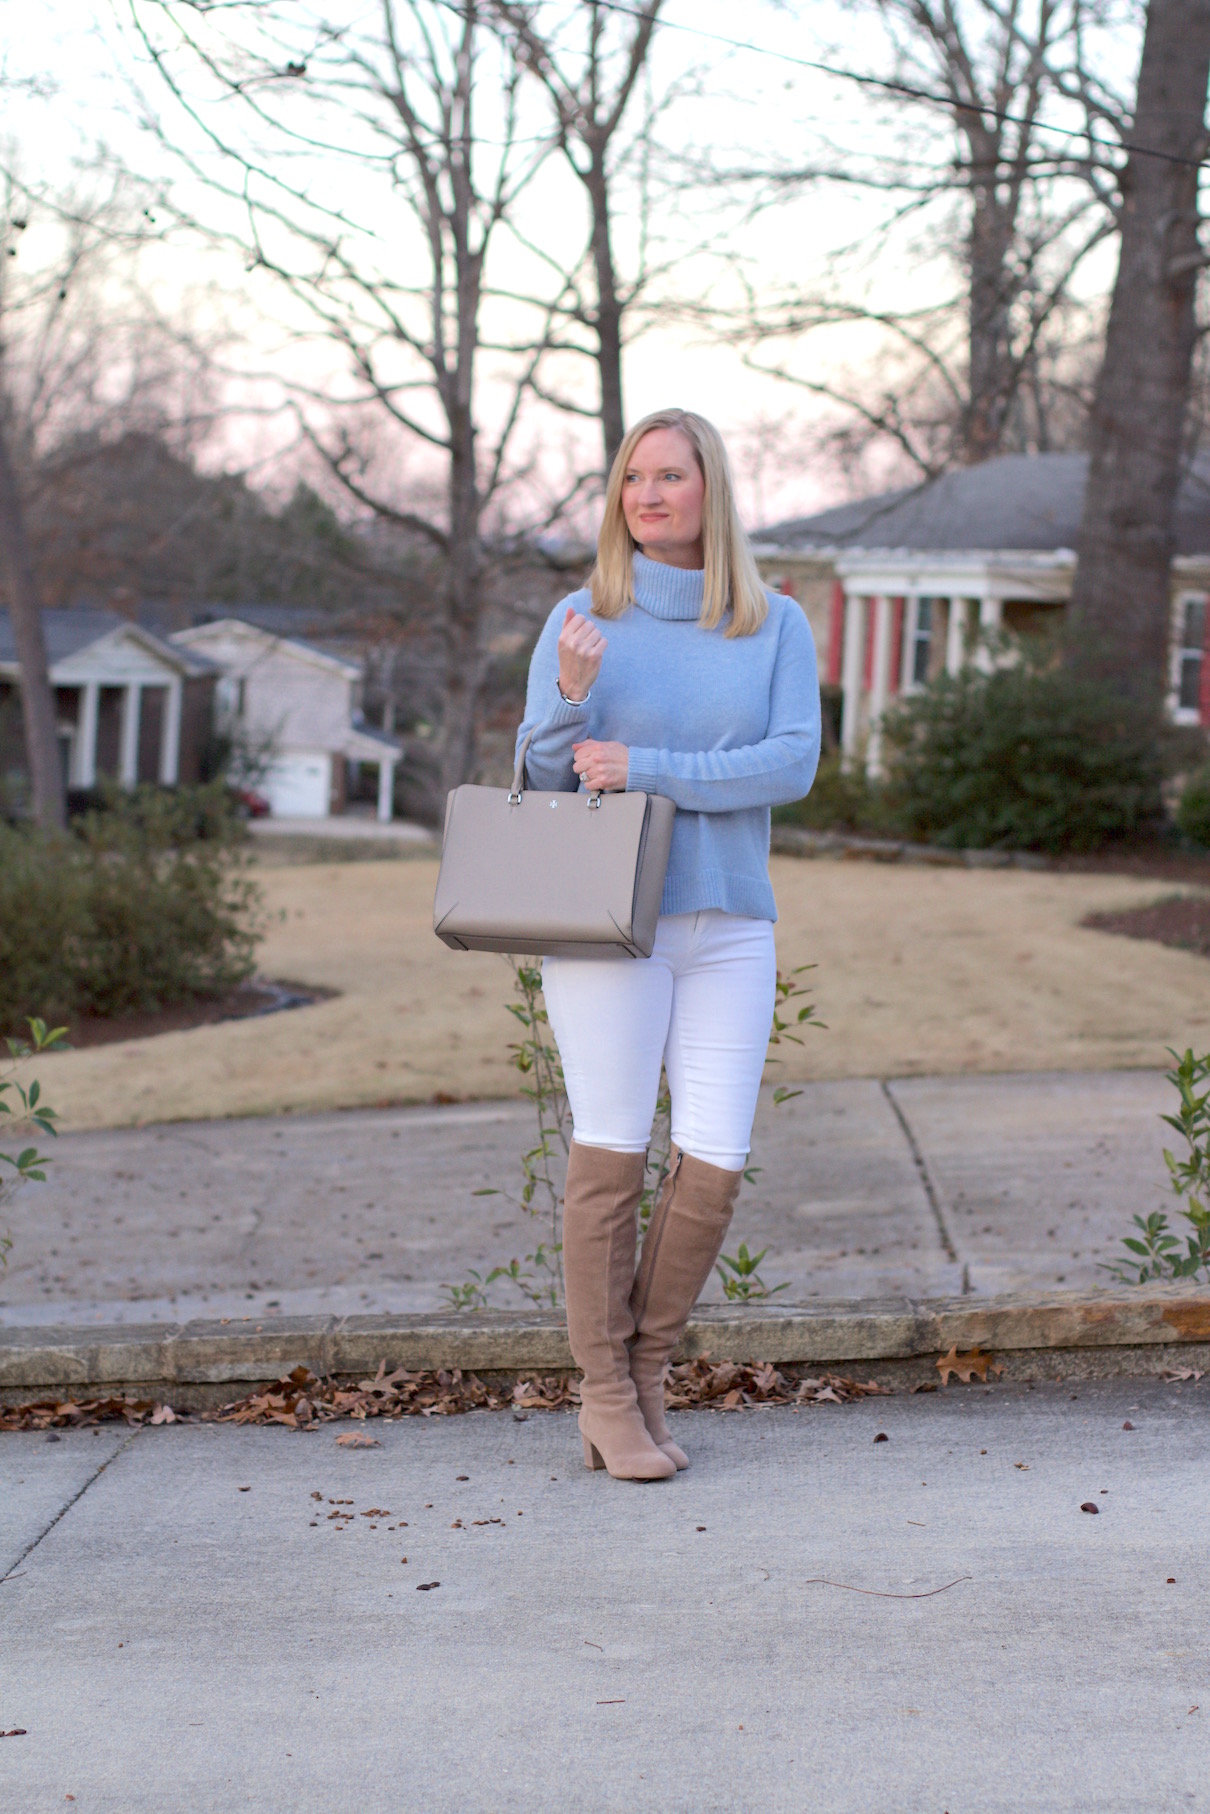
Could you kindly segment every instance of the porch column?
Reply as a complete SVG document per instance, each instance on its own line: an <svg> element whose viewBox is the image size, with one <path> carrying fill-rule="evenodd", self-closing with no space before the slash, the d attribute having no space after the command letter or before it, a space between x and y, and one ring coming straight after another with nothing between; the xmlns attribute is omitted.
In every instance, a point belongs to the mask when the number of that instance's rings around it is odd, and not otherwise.
<svg viewBox="0 0 1210 1814"><path fill-rule="evenodd" d="M95 786L98 723L99 713L99 683L89 682L82 685L73 757L73 785L85 788Z"/></svg>
<svg viewBox="0 0 1210 1814"><path fill-rule="evenodd" d="M120 725L119 781L123 787L132 788L138 783L138 746L142 688L140 683L129 683L123 691Z"/></svg>
<svg viewBox="0 0 1210 1814"><path fill-rule="evenodd" d="M396 765L395 758L385 755L380 759L378 773L377 818L380 823L389 823L393 817L394 774Z"/></svg>
<svg viewBox="0 0 1210 1814"><path fill-rule="evenodd" d="M892 603L889 597L879 596L873 601L873 641L869 711L869 733L866 771L873 776L881 774L882 736L882 719L888 702L893 638Z"/></svg>
<svg viewBox="0 0 1210 1814"><path fill-rule="evenodd" d="M162 785L173 785L179 780L179 765L182 710L182 681L178 678L170 681L167 690L167 700L161 727L161 745L159 755L159 779Z"/></svg>
<svg viewBox="0 0 1210 1814"><path fill-rule="evenodd" d="M860 734L860 713L863 667L865 621L867 613L864 598L846 596L842 672L843 705L841 735L842 758L846 766L850 766L859 746Z"/></svg>
<svg viewBox="0 0 1210 1814"><path fill-rule="evenodd" d="M953 597L949 600L945 660L945 673L951 677L957 676L965 664L968 610L966 598Z"/></svg>
<svg viewBox="0 0 1210 1814"><path fill-rule="evenodd" d="M981 639L993 635L1000 630L1002 622L1002 602L999 598L983 597L979 604L979 630ZM978 658L980 667L985 671L989 671L993 663L986 647L980 647Z"/></svg>
<svg viewBox="0 0 1210 1814"><path fill-rule="evenodd" d="M835 580L832 585L829 608L829 621L826 675L828 683L834 686L842 682L842 651L844 643L846 612L846 600L844 587L841 581Z"/></svg>

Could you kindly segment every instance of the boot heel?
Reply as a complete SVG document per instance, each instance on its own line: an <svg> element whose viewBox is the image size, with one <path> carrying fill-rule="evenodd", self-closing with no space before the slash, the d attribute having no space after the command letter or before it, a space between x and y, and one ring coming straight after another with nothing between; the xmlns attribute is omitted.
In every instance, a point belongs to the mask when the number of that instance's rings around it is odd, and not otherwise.
<svg viewBox="0 0 1210 1814"><path fill-rule="evenodd" d="M596 1470L604 1469L605 1464L598 1450L587 1437L582 1436L583 1452L584 1463L589 1469Z"/></svg>

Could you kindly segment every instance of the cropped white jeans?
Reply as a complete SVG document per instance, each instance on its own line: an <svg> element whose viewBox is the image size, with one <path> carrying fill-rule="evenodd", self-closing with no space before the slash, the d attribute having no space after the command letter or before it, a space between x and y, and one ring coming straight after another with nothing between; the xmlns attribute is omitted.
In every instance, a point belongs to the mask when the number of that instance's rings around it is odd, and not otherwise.
<svg viewBox="0 0 1210 1814"><path fill-rule="evenodd" d="M550 1021L561 1056L577 1143L625 1152L643 1152L649 1143L663 1062L671 1091L671 1139L689 1156L730 1171L745 1165L775 1003L776 961L772 922L710 911L661 917L651 958L545 958L543 986Z"/></svg>

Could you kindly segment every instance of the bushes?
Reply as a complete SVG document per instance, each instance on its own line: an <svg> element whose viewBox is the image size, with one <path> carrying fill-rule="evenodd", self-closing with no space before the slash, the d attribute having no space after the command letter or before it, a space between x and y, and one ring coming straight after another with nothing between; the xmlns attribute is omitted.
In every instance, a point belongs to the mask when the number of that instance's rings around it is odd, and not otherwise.
<svg viewBox="0 0 1210 1814"><path fill-rule="evenodd" d="M1210 848L1210 765L1193 772L1181 794L1176 813L1177 828L1185 837L1202 846Z"/></svg>
<svg viewBox="0 0 1210 1814"><path fill-rule="evenodd" d="M226 992L251 974L261 930L258 890L249 877L239 843L244 834L219 787L165 793L148 787L77 820L66 837L0 826L0 1034L18 1032L31 1014L62 1022L84 1013L112 1016Z"/></svg>
<svg viewBox="0 0 1210 1814"><path fill-rule="evenodd" d="M773 823L791 824L811 829L874 835L894 835L895 827L884 801L881 787L868 779L860 765L845 770L838 754L829 754L821 759L812 789L804 799L772 809Z"/></svg>
<svg viewBox="0 0 1210 1814"><path fill-rule="evenodd" d="M955 678L941 677L920 693L904 699L886 716L887 806L904 835L954 847L1089 851L1161 817L1165 750L1160 723L1154 714L1055 667L1037 667L1022 663L985 672L970 669Z"/></svg>

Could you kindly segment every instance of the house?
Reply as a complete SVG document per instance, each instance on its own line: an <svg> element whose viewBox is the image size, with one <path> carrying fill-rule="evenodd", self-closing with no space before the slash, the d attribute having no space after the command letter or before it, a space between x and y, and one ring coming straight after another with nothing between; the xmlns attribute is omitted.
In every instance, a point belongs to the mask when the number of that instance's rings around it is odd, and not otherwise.
<svg viewBox="0 0 1210 1814"><path fill-rule="evenodd" d="M349 765L368 764L377 769L377 817L385 823L393 816L395 769L403 754L401 745L386 733L365 725L359 712L362 665L295 636L280 634L240 617L226 616L179 631L170 638L173 646L205 659L220 673L216 691L216 721L220 727L238 732L252 749L266 751L265 773L256 783L276 817L320 819L345 810Z"/></svg>
<svg viewBox="0 0 1210 1814"><path fill-rule="evenodd" d="M820 655L821 678L843 689L841 746L851 761L862 751L872 773L879 770L881 715L894 697L980 657L980 635L1002 629L1024 634L1060 619L1071 594L1088 459L1075 452L1003 456L932 480L774 526L753 536L754 551L765 580L798 598L813 626ZM1210 724L1210 465L1199 461L1186 475L1177 503L1177 553L1172 572L1169 709L1178 724Z"/></svg>
<svg viewBox="0 0 1210 1814"><path fill-rule="evenodd" d="M130 787L141 781L166 784L199 781L204 750L211 734L212 708L217 671L202 653L179 647L112 611L68 607L43 610L42 620L67 785L85 788L108 776ZM10 614L0 609L0 706L19 693L20 674Z"/></svg>

